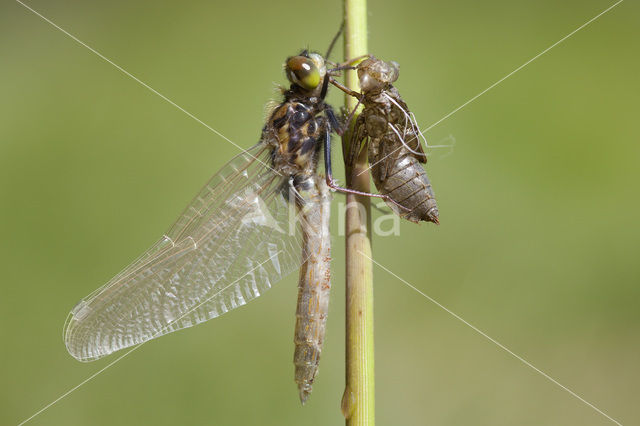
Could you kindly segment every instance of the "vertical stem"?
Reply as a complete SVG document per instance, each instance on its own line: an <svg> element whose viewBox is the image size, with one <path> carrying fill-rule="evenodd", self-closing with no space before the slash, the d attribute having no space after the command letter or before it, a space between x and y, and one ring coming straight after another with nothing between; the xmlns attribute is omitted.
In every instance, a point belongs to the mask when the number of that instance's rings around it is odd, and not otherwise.
<svg viewBox="0 0 640 426"><path fill-rule="evenodd" d="M346 216L346 385L342 400L342 411L346 419L346 426L374 426L374 344L373 321L373 286L371 256L371 235L370 198L348 194ZM366 0L344 0L345 34L345 60L368 53L367 42L367 27ZM349 188L370 192L370 180L368 172L360 173L367 169L367 155L364 149L353 168L346 165L347 184ZM356 71L346 71L345 76L345 85L353 90L360 91ZM347 94L345 104L349 111L356 107L357 100ZM351 132L347 131L343 139L343 152L348 152L349 136Z"/></svg>

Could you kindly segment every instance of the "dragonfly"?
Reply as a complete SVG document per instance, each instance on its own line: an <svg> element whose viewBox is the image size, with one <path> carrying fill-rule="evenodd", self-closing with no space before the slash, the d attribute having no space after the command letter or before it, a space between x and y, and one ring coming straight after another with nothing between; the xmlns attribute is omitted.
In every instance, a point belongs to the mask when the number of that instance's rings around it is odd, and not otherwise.
<svg viewBox="0 0 640 426"><path fill-rule="evenodd" d="M354 91L345 87L331 77L331 83L356 99L365 107L357 119L349 145L348 162L353 165L362 150L366 149L374 183L379 192L388 196L385 200L390 208L396 213L412 222L428 221L439 225L439 213L431 183L421 163L427 163L427 157L422 147L421 138L426 142L420 130L414 115L409 109L393 84L399 76L399 66L395 61L386 62L369 55L353 59L358 61L364 58L356 67L346 64L343 69L356 69L359 79L361 92Z"/></svg>
<svg viewBox="0 0 640 426"><path fill-rule="evenodd" d="M166 233L136 260L105 284L77 303L68 316L64 330L64 341L69 354L81 361L92 361L122 349L138 345L171 332L190 327L219 316L258 297L294 270L299 269L299 293L297 302L294 359L296 380L302 404L307 400L317 373L324 338L330 287L330 253L329 206L332 191L348 192L384 198L381 194L367 194L338 186L332 176L331 159L331 134L341 128L341 124L325 100L332 72L326 60L340 32L333 39L326 56L305 50L285 61L285 73L291 87L283 91L283 100L270 113L257 144L236 156L212 176ZM324 154L325 176L321 176L317 170L321 155Z"/></svg>

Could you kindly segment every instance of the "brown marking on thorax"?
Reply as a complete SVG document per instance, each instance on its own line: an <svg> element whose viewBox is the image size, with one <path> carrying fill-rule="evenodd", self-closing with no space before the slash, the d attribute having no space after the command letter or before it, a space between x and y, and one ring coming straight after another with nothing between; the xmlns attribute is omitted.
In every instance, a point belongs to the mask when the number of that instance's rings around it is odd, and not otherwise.
<svg viewBox="0 0 640 426"><path fill-rule="evenodd" d="M270 132L272 136L271 140L274 150L274 163L293 174L302 173L314 173L316 168L318 159L318 152L322 145L327 124L327 118L323 115L319 115L322 111L321 103L302 102L292 99L284 102L276 108L265 128L265 132Z"/></svg>

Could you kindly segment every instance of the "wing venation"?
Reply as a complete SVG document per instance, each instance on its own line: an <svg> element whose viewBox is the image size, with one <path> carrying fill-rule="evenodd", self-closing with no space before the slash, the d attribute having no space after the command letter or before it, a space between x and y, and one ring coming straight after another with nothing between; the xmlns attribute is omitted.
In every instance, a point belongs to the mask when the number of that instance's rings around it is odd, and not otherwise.
<svg viewBox="0 0 640 426"><path fill-rule="evenodd" d="M65 325L65 344L71 355L82 361L94 360L113 352L216 317L257 297L286 275L299 267L303 260L301 236L289 229L288 180L266 165L271 165L270 151L265 144L259 144L233 159L211 178L165 235L139 258L106 284L81 301L73 308Z"/></svg>

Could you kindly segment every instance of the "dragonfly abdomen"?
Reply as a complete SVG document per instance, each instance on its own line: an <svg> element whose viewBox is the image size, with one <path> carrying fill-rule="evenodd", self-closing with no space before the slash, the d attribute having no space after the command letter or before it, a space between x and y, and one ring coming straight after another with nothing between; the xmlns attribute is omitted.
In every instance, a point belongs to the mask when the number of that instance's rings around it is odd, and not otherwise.
<svg viewBox="0 0 640 426"><path fill-rule="evenodd" d="M424 169L417 159L412 155L404 150L399 156L382 160L373 155L370 149L369 161L373 164L372 171L372 176L375 184L380 193L388 195L394 201L407 209L406 211L399 209L395 203L387 203L396 213L413 222L426 221L438 223L438 210L432 186Z"/></svg>
<svg viewBox="0 0 640 426"><path fill-rule="evenodd" d="M439 223L438 214L434 193L425 171L420 163L426 162L426 156L419 139L424 139L415 118L392 83L396 81L399 75L399 65L394 62L384 62L371 56L356 66L362 92L358 95L347 90L346 93L357 97L364 106L364 110L357 119L351 143L350 161L354 161L363 146L368 145L368 159L371 166L373 180L379 192L386 196L385 200L395 213L413 222L426 221Z"/></svg>
<svg viewBox="0 0 640 426"><path fill-rule="evenodd" d="M303 236L303 255L306 259L300 270L294 339L295 347L294 357L295 373L295 381L298 385L301 402L304 404L312 390L312 386L318 370L319 361L324 339L326 322L328 312L330 289L330 239L329 226L330 204L330 193L323 178L316 176L308 179L315 181L308 191L301 192L301 199L298 205L300 212ZM306 204L305 200L312 200Z"/></svg>

